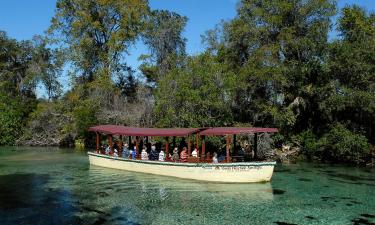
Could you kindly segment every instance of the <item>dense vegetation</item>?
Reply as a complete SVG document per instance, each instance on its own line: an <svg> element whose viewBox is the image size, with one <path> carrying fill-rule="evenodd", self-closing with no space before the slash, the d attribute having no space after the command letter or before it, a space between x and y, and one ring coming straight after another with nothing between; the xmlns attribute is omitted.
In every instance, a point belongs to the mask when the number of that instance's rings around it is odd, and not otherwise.
<svg viewBox="0 0 375 225"><path fill-rule="evenodd" d="M188 18L166 10L150 10L147 0L116 0L98 1L76 0L58 0L55 15L45 37L37 37L29 41L17 41L7 36L5 32L0 32L0 145L22 144L35 145L67 145L90 140L86 129L93 124L106 123L139 126L178 127L227 126L247 125L280 128L280 133L272 137L277 148L284 144L300 147L300 153L310 159L341 162L361 163L370 161L375 142L375 15L357 6L346 6L337 13L335 0L274 0L270 1L252 0L241 0L238 5L236 18L223 22L201 36L206 47L200 55L189 56L185 50L186 40L182 34ZM130 48L139 39L149 48L148 54L141 55L142 64L138 72L125 62ZM63 93L58 79L65 64L68 68L71 81L69 92ZM36 99L35 91L38 83L46 88L47 99ZM338 38L328 38L334 23Z"/></svg>

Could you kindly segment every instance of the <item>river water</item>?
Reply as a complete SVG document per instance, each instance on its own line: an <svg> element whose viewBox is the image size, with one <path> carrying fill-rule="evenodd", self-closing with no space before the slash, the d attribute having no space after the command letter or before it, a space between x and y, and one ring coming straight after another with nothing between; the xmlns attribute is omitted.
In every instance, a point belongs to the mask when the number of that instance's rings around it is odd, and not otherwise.
<svg viewBox="0 0 375 225"><path fill-rule="evenodd" d="M315 164L277 165L271 183L253 184L227 184L209 183L115 170L90 166L85 152L78 152L71 149L14 147L10 148L1 147L0 152L0 225L17 224L375 224L375 169L334 166Z"/></svg>

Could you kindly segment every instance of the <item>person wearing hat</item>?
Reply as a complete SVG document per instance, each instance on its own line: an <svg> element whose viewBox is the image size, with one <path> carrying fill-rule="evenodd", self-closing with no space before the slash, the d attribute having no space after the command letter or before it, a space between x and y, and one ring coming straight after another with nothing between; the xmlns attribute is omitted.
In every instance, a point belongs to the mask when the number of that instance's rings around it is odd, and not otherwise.
<svg viewBox="0 0 375 225"><path fill-rule="evenodd" d="M141 159L144 160L148 160L148 153L147 153L145 148L143 148L141 154Z"/></svg>
<svg viewBox="0 0 375 225"><path fill-rule="evenodd" d="M172 160L176 162L179 161L179 156L177 147L175 147L173 151L173 153Z"/></svg>

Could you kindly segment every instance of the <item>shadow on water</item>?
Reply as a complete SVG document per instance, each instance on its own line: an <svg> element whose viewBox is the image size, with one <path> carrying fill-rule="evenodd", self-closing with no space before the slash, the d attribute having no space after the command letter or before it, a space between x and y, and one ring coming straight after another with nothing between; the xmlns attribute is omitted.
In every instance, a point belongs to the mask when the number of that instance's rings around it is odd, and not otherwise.
<svg viewBox="0 0 375 225"><path fill-rule="evenodd" d="M68 201L70 193L66 191L47 189L43 188L49 179L49 175L41 174L23 174L0 175L0 218L2 218L2 225L11 224L39 224L68 223L79 223L79 219L72 214L77 209Z"/></svg>
<svg viewBox="0 0 375 225"><path fill-rule="evenodd" d="M298 224L292 223L290 223L277 221L273 223L276 223L274 224L281 225L296 225Z"/></svg>

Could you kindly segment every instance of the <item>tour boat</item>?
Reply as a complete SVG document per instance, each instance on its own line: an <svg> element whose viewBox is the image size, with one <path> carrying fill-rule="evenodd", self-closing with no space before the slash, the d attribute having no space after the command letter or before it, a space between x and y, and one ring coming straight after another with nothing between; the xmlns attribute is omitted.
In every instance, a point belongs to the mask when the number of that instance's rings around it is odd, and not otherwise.
<svg viewBox="0 0 375 225"><path fill-rule="evenodd" d="M212 182L239 183L267 182L271 179L276 162L272 161L258 162L236 162L230 157L231 139L233 136L233 144L235 145L236 135L254 133L254 150L256 158L257 140L258 133L267 133L277 132L277 128L256 128L252 127L242 128L228 127L206 128L145 128L129 127L113 125L100 125L89 128L89 131L96 132L96 152L88 152L89 161L91 165L129 171L196 180ZM162 161L140 160L138 148L142 141L140 139L146 138L145 143L148 143L148 137L166 137L165 151L167 156L166 161ZM113 153L113 135L118 136L119 140L119 149L122 149L123 141L123 136L128 136L130 145L133 136L135 137L136 159L122 158L121 153L116 156L109 154L107 155L100 152L100 134L104 134L108 136L108 143ZM225 162L216 163L212 163L210 159L206 157L205 150L205 137L209 135L215 135L226 136L226 157ZM170 145L168 137L188 137L187 147L188 151L188 158L187 162L173 162L168 158ZM191 157L191 149L192 145L191 140L193 134L196 138L196 147L198 150L198 157ZM201 148L198 149L199 138L201 141Z"/></svg>

